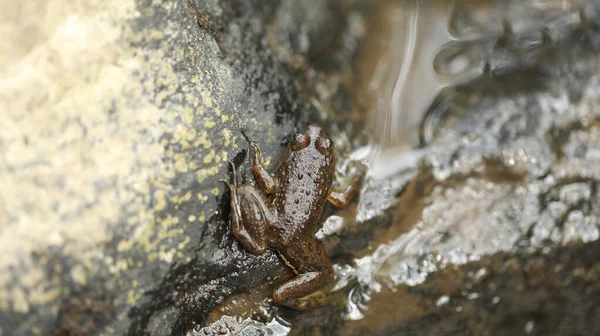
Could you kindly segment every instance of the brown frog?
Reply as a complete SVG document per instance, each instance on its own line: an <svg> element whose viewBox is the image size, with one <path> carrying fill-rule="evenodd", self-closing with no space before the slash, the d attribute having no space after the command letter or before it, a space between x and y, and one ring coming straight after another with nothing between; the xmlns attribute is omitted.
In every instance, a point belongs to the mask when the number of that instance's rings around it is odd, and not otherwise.
<svg viewBox="0 0 600 336"><path fill-rule="evenodd" d="M231 183L225 182L230 188L232 233L250 253L261 255L268 249L277 251L285 262L293 269L297 276L282 285L273 292L274 303L297 309L309 309L321 303L305 297L323 288L333 280L334 276L330 259L321 243L314 237L326 200L338 207L343 207L349 204L358 187L364 171L364 166L352 180L346 189L340 191L332 190L335 168L334 146L331 140L325 136L319 126L311 125L302 133L295 133L286 149L274 175L267 172L263 165L261 152L255 143L250 144L254 151L252 170L261 190L251 185L237 185L235 167L231 160L232 174Z"/></svg>

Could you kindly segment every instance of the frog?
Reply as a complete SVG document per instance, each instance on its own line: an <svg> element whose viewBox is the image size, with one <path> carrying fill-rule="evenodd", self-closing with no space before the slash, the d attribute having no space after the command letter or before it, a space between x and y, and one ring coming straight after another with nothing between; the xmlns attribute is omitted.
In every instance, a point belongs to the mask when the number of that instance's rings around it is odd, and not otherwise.
<svg viewBox="0 0 600 336"><path fill-rule="evenodd" d="M229 190L231 214L231 231L233 235L248 252L255 255L263 255L268 249L277 252L281 258L295 273L295 277L282 284L274 290L272 297L274 304L300 310L307 310L324 304L322 300L314 299L314 295L335 280L331 261L321 241L316 239L315 232L323 225L320 221L326 201L341 209L349 205L359 189L366 169L365 165L360 163L345 188L333 188L336 166L334 143L324 133L320 126L314 124L309 126L302 132L295 133L286 147L274 174L269 173L265 167L262 154L257 144L250 141L250 146L253 150L252 172L259 187L249 184L238 184L235 164L230 160L231 174L230 181L223 180Z"/></svg>

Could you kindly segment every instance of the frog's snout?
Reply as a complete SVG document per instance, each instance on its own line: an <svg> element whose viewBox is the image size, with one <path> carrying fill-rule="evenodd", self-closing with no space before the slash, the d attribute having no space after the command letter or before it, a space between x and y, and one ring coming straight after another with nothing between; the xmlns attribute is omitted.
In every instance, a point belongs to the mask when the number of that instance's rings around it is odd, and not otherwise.
<svg viewBox="0 0 600 336"><path fill-rule="evenodd" d="M323 133L322 129L319 125L315 124L312 124L308 126L306 131L305 132L306 134L310 136L311 139L317 139L317 138L325 136Z"/></svg>

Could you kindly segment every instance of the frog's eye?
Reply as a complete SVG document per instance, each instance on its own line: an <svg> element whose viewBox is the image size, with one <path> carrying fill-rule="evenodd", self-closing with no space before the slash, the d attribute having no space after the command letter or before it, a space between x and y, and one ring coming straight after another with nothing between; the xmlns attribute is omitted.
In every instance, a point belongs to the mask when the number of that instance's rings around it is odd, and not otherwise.
<svg viewBox="0 0 600 336"><path fill-rule="evenodd" d="M316 147L319 152L324 155L331 153L333 149L333 144L331 140L327 138L319 137L316 142Z"/></svg>
<svg viewBox="0 0 600 336"><path fill-rule="evenodd" d="M300 150L307 147L310 142L310 137L302 133L297 133L293 135L291 145L291 149L295 151Z"/></svg>

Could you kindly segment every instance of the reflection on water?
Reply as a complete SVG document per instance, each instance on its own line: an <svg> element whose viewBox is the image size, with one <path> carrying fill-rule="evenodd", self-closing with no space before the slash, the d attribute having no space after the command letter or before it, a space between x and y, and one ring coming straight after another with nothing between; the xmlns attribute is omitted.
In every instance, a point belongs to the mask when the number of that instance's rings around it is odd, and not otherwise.
<svg viewBox="0 0 600 336"><path fill-rule="evenodd" d="M451 61L449 56L443 66L435 67L434 61L436 57L445 46L455 40L448 30L448 24L453 8L452 4L444 1L413 1L397 3L386 11L386 20L389 27L388 50L378 62L371 85L378 99L377 114L373 128L378 131L373 134L383 147L397 146L406 143L412 147L418 144L417 133L423 114L415 111L426 111L442 88L474 78L482 72L468 59L457 53Z"/></svg>
<svg viewBox="0 0 600 336"><path fill-rule="evenodd" d="M250 318L243 319L238 317L223 316L221 319L214 323L211 327L205 328L198 328L190 331L185 335L188 336L225 335L229 336L240 335L258 335L281 336L288 335L291 328L286 322L280 319L274 318L269 322L265 324L256 321Z"/></svg>
<svg viewBox="0 0 600 336"><path fill-rule="evenodd" d="M415 165L419 156L415 149L432 138L434 129L440 116L446 108L451 88L472 81L486 72L497 75L521 66L527 66L539 62L546 48L555 45L588 19L597 17L598 8L591 0L573 1L548 0L544 1L458 1L412 0L412 1L384 1L376 12L370 29L377 31L379 36L365 43L367 49L381 52L373 65L370 87L376 98L370 130L374 143L363 158L369 161L372 176L386 178L402 170Z"/></svg>
<svg viewBox="0 0 600 336"><path fill-rule="evenodd" d="M383 54L377 59L370 87L375 92L376 101L375 116L372 120L371 130L375 144L369 155L372 175L380 177L386 177L395 172L398 165L403 166L414 164L414 159L398 163L398 153L404 153L418 145L420 124L424 114L443 88L477 77L481 72L480 67L471 65L472 61L458 55L437 70L434 66L435 58L443 47L454 40L448 29L448 24L452 10L452 4L444 1L407 1L386 3L376 15L386 30L382 34L379 48L383 50Z"/></svg>
<svg viewBox="0 0 600 336"><path fill-rule="evenodd" d="M453 88L473 81L485 74L493 77L521 67L532 67L543 62L546 51L565 41L574 30L600 17L600 6L591 0L569 1L548 0L544 1L449 1L410 0L406 1L382 1L373 13L368 34L377 36L364 41L363 72L371 78L369 87L375 98L371 113L369 131L373 142L368 146L358 149L350 158L366 160L369 164L371 177L374 181L365 192L368 201L360 205L358 220L364 221L379 214L394 200L394 196L413 174L415 168L424 154L435 150L436 146L423 146L432 140L437 126L451 103ZM382 186L391 185L387 192L382 192Z"/></svg>

